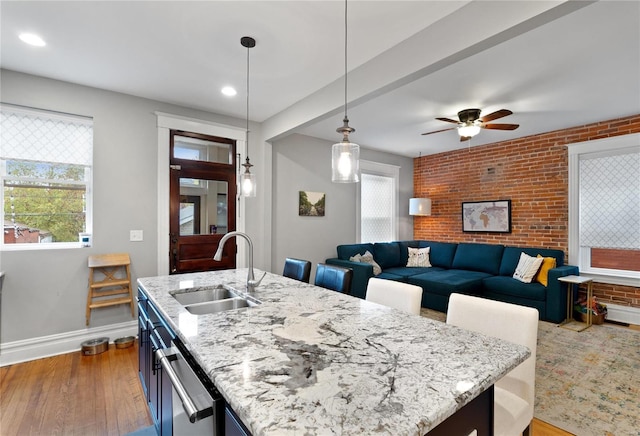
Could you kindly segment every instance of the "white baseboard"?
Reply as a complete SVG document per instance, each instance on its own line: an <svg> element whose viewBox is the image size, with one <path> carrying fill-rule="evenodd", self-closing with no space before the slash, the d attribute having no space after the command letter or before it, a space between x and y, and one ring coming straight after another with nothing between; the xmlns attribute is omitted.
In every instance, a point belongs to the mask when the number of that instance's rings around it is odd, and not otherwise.
<svg viewBox="0 0 640 436"><path fill-rule="evenodd" d="M81 350L81 344L86 341L100 337L109 337L110 342L119 337L132 336L137 336L138 330L136 321L129 321L122 323L94 328L90 328L53 335L23 340L0 344L0 367L42 358Z"/></svg>
<svg viewBox="0 0 640 436"><path fill-rule="evenodd" d="M612 321L637 325L640 325L640 308L611 304L607 302L606 304L607 308L607 312L606 319Z"/></svg>

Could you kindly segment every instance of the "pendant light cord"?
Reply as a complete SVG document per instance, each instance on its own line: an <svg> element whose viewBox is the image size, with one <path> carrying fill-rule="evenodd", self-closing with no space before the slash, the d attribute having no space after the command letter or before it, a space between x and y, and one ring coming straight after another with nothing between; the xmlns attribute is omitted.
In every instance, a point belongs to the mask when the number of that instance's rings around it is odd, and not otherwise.
<svg viewBox="0 0 640 436"><path fill-rule="evenodd" d="M347 117L347 44L348 36L347 32L348 27L347 22L348 24L347 15L347 0L345 0L345 11L344 16L345 20L344 23L345 27L344 56L345 79L344 82L344 94L345 98L344 100L345 116L345 120Z"/></svg>
<svg viewBox="0 0 640 436"><path fill-rule="evenodd" d="M245 142L246 150L246 158L248 163L249 155L249 70L250 72L249 65L249 61L250 57L249 55L250 47L247 47L247 66L246 89L246 144Z"/></svg>

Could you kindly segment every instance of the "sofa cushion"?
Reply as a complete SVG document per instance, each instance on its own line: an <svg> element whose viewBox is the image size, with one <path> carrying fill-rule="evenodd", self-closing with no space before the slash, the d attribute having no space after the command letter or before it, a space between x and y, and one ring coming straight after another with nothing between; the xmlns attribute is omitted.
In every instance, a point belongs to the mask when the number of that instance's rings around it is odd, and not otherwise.
<svg viewBox="0 0 640 436"><path fill-rule="evenodd" d="M430 241L419 241L419 248L430 247L430 262L434 267L451 268L451 267L458 244L454 243L450 243Z"/></svg>
<svg viewBox="0 0 640 436"><path fill-rule="evenodd" d="M459 243L451 267L455 269L476 271L483 272L493 275L499 274L504 248L504 246L499 244L483 244Z"/></svg>
<svg viewBox="0 0 640 436"><path fill-rule="evenodd" d="M454 292L475 295L481 294L483 287L482 280L490 276L490 274L475 271L457 270L441 270L411 276L406 279L408 283L422 286L425 292L431 294L449 295Z"/></svg>
<svg viewBox="0 0 640 436"><path fill-rule="evenodd" d="M546 299L546 288L541 284L536 282L530 283L523 283L511 277L501 276L487 277L483 281L483 285L486 290L494 295L496 294L512 296L530 300L545 301Z"/></svg>
<svg viewBox="0 0 640 436"><path fill-rule="evenodd" d="M373 244L369 243L365 243L361 244L353 244L337 245L337 254L339 259L345 260L349 260L349 258L358 254L363 255L367 250L374 254L373 248Z"/></svg>
<svg viewBox="0 0 640 436"><path fill-rule="evenodd" d="M521 254L523 252L531 256L536 256L539 254L545 257L552 257L556 258L556 267L560 267L564 265L564 253L562 250L538 248L526 247L513 247L509 246L504 248L502 259L500 266L499 275L504 276L513 276Z"/></svg>
<svg viewBox="0 0 640 436"><path fill-rule="evenodd" d="M399 267L393 267L385 269L384 272L398 276L399 276L405 279L411 276L438 271L442 271L442 268L434 267L411 267L401 266Z"/></svg>
<svg viewBox="0 0 640 436"><path fill-rule="evenodd" d="M396 242L389 242L385 243L373 243L373 250L374 257L377 263L381 266L383 270L390 267L405 265L400 263L400 245Z"/></svg>
<svg viewBox="0 0 640 436"><path fill-rule="evenodd" d="M389 272L385 269L381 274L376 277L378 278L392 280L403 282L406 282L406 277L404 277L400 275Z"/></svg>

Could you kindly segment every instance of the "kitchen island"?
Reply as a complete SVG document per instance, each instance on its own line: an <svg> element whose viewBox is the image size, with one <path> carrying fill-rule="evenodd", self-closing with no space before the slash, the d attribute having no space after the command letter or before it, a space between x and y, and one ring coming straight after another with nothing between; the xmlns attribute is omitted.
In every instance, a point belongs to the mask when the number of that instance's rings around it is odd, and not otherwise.
<svg viewBox="0 0 640 436"><path fill-rule="evenodd" d="M269 273L251 296L262 303L256 306L210 314L193 315L171 294L222 286L246 294L247 269L143 278L138 283L243 423L254 435L313 434L366 434L419 435L426 434L484 392L491 392L494 383L529 356L527 348L328 290Z"/></svg>

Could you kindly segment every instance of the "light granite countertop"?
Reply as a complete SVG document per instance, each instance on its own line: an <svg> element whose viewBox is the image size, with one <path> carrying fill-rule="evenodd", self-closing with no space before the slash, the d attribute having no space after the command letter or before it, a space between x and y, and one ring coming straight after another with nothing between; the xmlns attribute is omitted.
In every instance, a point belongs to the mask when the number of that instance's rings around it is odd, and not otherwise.
<svg viewBox="0 0 640 436"><path fill-rule="evenodd" d="M258 306L206 315L191 315L170 293L223 285L245 294L247 269L143 278L138 281L232 408L254 435L284 435L365 434L422 435L457 411L529 356L528 348L471 332L422 317L408 314L370 302L269 273L252 295L262 303ZM262 277L262 272L256 270L256 278Z"/></svg>

